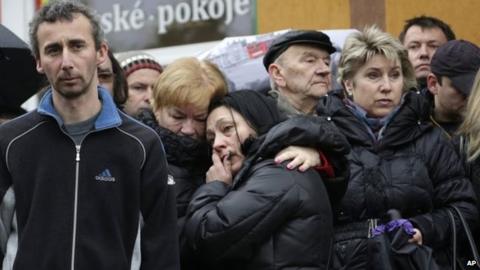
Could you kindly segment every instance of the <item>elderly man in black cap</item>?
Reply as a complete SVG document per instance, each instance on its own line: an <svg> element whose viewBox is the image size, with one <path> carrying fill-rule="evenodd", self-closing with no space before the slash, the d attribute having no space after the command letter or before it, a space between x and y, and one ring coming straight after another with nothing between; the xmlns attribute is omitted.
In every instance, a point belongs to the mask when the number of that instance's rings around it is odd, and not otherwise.
<svg viewBox="0 0 480 270"><path fill-rule="evenodd" d="M271 90L267 93L276 99L279 111L288 117L300 115L316 115L316 107L321 97L325 95L331 88L331 78L330 55L336 51L328 36L320 31L308 30L294 30L286 33L274 40L263 60L264 65L270 77ZM332 204L336 205L343 195L346 189L348 170L348 163L344 155L330 152L328 158L320 153L321 167L329 169L320 172L325 182ZM315 150L304 147L290 146L279 153L276 157L276 162L281 162L296 156L299 150L304 155L309 151L311 155L320 154ZM319 125L334 125L330 122L325 120ZM329 130L337 130L333 127L324 127ZM344 136L338 132L338 137ZM329 149L322 149L322 151L329 151Z"/></svg>
<svg viewBox="0 0 480 270"><path fill-rule="evenodd" d="M472 87L475 75L480 67L480 48L470 42L463 40L452 40L439 47L433 56L431 62L431 72L427 77L427 85L429 90L434 97L434 107L432 113L431 119L434 124L444 130L446 136L450 138L463 120L463 115L465 111L465 106Z"/></svg>
<svg viewBox="0 0 480 270"><path fill-rule="evenodd" d="M263 63L269 74L272 88L269 94L277 99L280 110L284 112L289 116L304 114L310 115L315 113L315 108L320 97L326 94L331 86L331 78L330 55L336 51L327 35L321 32L312 30L293 30L275 39L264 58Z"/></svg>

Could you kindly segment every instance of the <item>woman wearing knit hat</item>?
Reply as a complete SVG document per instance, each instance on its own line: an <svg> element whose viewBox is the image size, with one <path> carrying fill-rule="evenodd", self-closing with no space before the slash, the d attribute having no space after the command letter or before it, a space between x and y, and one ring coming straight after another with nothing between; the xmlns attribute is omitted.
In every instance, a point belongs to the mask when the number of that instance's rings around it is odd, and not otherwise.
<svg viewBox="0 0 480 270"><path fill-rule="evenodd" d="M207 173L206 184L200 187L194 195L188 209L185 231L190 244L194 250L197 264L202 265L202 269L310 269L314 270L327 269L333 233L332 211L326 189L318 174L312 168L302 172L288 169L285 163L278 164L273 159L279 148L286 144L306 143L312 145L325 143L320 125L298 125L302 123L318 120L318 117L310 117L294 118L284 121L285 117L279 112L275 100L257 92L249 90L243 90L230 93L222 99L212 101L209 111L206 133L207 141L211 144L213 164ZM333 148L344 147L339 140L329 145Z"/></svg>
<svg viewBox="0 0 480 270"><path fill-rule="evenodd" d="M135 117L139 114L141 109L146 109L151 108L150 102L152 95L152 86L155 81L162 72L163 68L154 57L144 52L138 51L133 51L127 53L121 54L118 59L126 77L128 85L128 98L124 107L124 111L131 116Z"/></svg>

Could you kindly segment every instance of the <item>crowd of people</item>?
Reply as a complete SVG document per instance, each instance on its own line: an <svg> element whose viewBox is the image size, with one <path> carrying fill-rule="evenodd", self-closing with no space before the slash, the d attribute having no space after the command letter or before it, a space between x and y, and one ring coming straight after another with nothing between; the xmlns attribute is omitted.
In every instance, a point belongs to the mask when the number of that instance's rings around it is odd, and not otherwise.
<svg viewBox="0 0 480 270"><path fill-rule="evenodd" d="M163 67L153 56L143 52L128 52L115 57L103 35L98 19L90 9L74 1L55 1L42 7L31 22L30 39L37 70L49 80L37 109L0 124L0 255L3 269L324 269L461 269L480 264L477 247L480 243L480 121L480 48L471 42L457 39L449 25L434 17L422 16L409 19L398 39L373 25L348 36L341 51L337 79L332 77L331 54L337 52L328 35L316 30L293 30L275 38L262 61L270 79L270 90L246 89L230 91L227 76L213 62L185 56ZM342 89L332 89L332 79L341 84Z"/></svg>

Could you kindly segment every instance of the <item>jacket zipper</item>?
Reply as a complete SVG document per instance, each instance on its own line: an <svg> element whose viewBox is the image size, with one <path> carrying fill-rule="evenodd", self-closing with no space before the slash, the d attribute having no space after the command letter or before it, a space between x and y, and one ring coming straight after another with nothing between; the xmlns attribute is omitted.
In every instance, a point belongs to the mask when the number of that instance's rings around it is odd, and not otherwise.
<svg viewBox="0 0 480 270"><path fill-rule="evenodd" d="M74 205L73 228L72 243L72 247L71 266L71 270L75 269L74 265L75 263L76 238L77 222L78 199L79 170L80 160L80 150L81 146L80 145L76 145L76 155L75 162L76 160L75 177L75 186Z"/></svg>

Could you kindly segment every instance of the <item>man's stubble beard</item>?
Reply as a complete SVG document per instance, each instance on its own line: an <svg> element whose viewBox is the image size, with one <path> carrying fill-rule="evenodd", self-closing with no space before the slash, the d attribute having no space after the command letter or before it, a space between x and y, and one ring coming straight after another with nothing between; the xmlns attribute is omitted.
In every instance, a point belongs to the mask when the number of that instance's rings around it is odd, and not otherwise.
<svg viewBox="0 0 480 270"><path fill-rule="evenodd" d="M92 79L89 84L85 84L84 87L79 90L72 90L74 91L68 90L63 90L60 88L55 90L59 95L68 100L73 100L78 98L86 94L87 93L90 86L93 82L93 79Z"/></svg>
<svg viewBox="0 0 480 270"><path fill-rule="evenodd" d="M85 87L79 91L68 91L57 90L57 93L64 98L69 100L73 100L76 99L81 96L85 94L88 90L89 89Z"/></svg>

